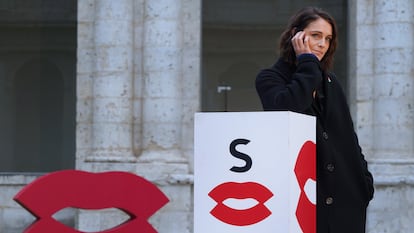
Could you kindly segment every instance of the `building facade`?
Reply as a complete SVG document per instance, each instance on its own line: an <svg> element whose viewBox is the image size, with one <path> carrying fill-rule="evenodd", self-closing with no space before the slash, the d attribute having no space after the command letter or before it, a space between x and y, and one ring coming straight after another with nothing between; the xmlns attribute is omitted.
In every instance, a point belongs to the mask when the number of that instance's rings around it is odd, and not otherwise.
<svg viewBox="0 0 414 233"><path fill-rule="evenodd" d="M10 13L10 18L2 17L0 26L12 36L2 44L13 42L13 47L0 45L0 104L17 114L1 114L2 139L0 181L0 233L19 233L36 219L14 201L13 197L21 188L48 171L71 168L94 172L113 171L128 171L141 176L157 185L171 201L149 219L159 233L193 233L193 116L196 111L255 111L260 109L253 83L255 72L273 62L278 34L291 13L298 8L309 4L319 5L331 12L338 20L339 28L343 30L336 67L347 92L356 130L365 155L375 179L376 194L368 209L367 233L390 232L409 233L414 226L411 220L414 216L414 125L414 3L410 0L294 1L263 0L259 1L239 0L216 1L186 0L83 0L69 1L38 1L36 6L19 1L2 1L0 11ZM16 77L31 77L39 66L44 67L47 72L38 77L51 76L61 79L47 90L61 87L49 95L61 96L44 108L55 110L63 120L43 122L43 127L53 124L60 129L40 138L59 146L51 151L36 146L40 141L26 148L21 144L38 138L25 127L19 128L19 122L31 122L27 119L16 117L28 111L33 115L42 111L15 107L24 104L26 99L34 99L31 105L48 102L48 94L35 98L18 93L30 93L24 87L50 83L47 79L15 81ZM126 215L119 210L111 209L96 211L67 209L56 214L55 218L72 227L87 232L102 231L125 221ZM39 20L30 27L26 23L32 19L22 13L34 9L43 9L42 15L53 18L54 22L41 27L55 32L48 42L40 45L33 42L33 34L23 34L14 28L32 28L43 24ZM62 159L53 163L54 156L33 159L28 148L36 148L39 154L62 153ZM36 45L46 49L46 55L39 55ZM14 155L22 155L18 162L13 162ZM255 42L246 45L242 40ZM66 10L57 10L66 5ZM55 119L53 114L46 119ZM22 37L28 40L19 42Z"/></svg>

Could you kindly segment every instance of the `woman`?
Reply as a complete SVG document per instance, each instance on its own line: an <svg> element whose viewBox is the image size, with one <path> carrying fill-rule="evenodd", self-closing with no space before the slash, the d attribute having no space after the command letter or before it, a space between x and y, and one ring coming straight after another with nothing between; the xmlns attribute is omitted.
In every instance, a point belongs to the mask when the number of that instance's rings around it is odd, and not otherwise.
<svg viewBox="0 0 414 233"><path fill-rule="evenodd" d="M296 13L290 20L286 29L281 35L280 48L280 58L271 68L262 70L256 78L256 88L261 100L264 110L288 110L316 116L317 122L316 136L317 150L317 233L365 233L366 209L374 194L373 178L367 167L367 163L361 151L353 125L345 95L335 75L327 70L332 67L333 57L337 43L337 29L335 21L328 13L317 8L307 7Z"/></svg>

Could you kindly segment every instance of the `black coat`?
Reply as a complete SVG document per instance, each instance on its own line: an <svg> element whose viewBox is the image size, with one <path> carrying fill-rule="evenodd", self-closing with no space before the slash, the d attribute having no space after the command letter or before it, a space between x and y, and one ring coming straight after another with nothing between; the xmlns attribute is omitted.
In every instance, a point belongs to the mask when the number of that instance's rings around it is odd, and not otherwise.
<svg viewBox="0 0 414 233"><path fill-rule="evenodd" d="M256 88L261 100L264 110L287 110L316 116L317 120L316 138L317 150L317 233L365 233L366 211L369 202L373 197L374 190L373 183L373 178L367 167L367 163L361 151L353 125L345 95L339 83L333 74L323 74L318 60L314 55L300 55L296 66L291 66L280 58L273 67L261 71L256 78Z"/></svg>

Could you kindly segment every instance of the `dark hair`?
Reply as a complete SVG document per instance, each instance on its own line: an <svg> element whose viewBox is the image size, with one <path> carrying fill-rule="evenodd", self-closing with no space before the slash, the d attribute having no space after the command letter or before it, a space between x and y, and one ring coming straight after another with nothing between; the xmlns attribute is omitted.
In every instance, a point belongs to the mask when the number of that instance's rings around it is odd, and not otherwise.
<svg viewBox="0 0 414 233"><path fill-rule="evenodd" d="M328 69L332 68L333 62L334 57L333 56L336 50L337 44L337 28L336 23L334 19L330 14L326 12L321 9L313 7L305 7L292 16L289 21L287 27L283 33L281 34L279 47L280 49L280 56L292 65L296 63L296 55L291 42L292 37L297 33L295 32L301 31L307 27L310 23L320 18L324 19L331 25L332 29L332 39L329 46L328 50L324 56L321 61L321 66L323 71L327 71Z"/></svg>

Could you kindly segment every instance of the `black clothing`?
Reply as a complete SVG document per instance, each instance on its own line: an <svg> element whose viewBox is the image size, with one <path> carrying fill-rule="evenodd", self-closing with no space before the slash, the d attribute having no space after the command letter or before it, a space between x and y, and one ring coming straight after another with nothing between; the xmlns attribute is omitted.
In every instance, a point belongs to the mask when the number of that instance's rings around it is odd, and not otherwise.
<svg viewBox="0 0 414 233"><path fill-rule="evenodd" d="M319 61L313 54L298 57L297 65L291 66L281 58L271 68L262 70L256 78L256 88L261 100L264 110L287 110L316 116L317 120L316 138L317 150L317 233L365 233L366 211L369 202L373 197L374 190L373 183L373 178L367 167L367 163L362 153L355 133L346 98L342 89L334 74L324 74L321 69Z"/></svg>

